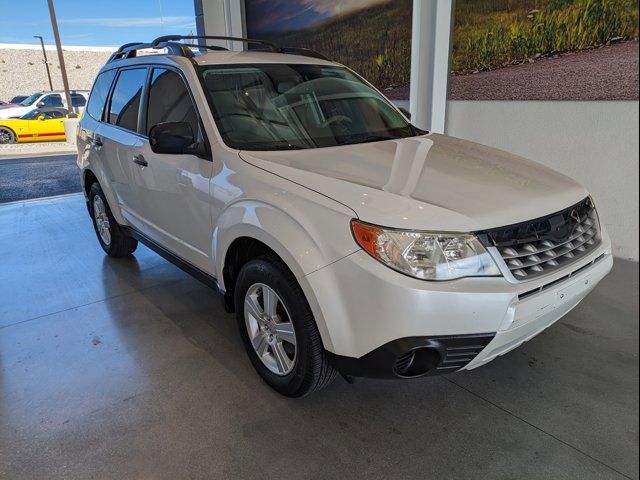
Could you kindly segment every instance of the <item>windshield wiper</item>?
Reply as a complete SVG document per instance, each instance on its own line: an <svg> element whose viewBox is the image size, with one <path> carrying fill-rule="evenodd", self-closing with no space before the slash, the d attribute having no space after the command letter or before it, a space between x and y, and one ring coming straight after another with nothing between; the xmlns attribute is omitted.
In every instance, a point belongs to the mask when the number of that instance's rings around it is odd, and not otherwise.
<svg viewBox="0 0 640 480"><path fill-rule="evenodd" d="M348 141L344 143L340 143L340 145L350 145L362 143L376 142L377 141L393 140L405 137L390 136L380 135L367 135L365 136L360 136L352 140L354 141Z"/></svg>
<svg viewBox="0 0 640 480"><path fill-rule="evenodd" d="M289 144L285 145L269 144L242 144L239 148L239 150L256 151L267 151L290 150L298 150L307 149L307 147L296 146Z"/></svg>

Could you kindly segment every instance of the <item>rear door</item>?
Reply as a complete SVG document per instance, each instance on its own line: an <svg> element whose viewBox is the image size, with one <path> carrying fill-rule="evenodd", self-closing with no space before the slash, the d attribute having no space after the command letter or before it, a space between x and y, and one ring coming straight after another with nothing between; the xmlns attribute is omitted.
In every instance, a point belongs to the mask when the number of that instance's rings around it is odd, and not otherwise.
<svg viewBox="0 0 640 480"><path fill-rule="evenodd" d="M146 223L144 219L142 198L138 189L133 186L132 167L136 154L136 149L141 143L141 136L138 130L141 101L147 74L148 68L144 66L140 67L124 68L119 71L112 90L104 118L105 122L101 123L96 132L96 142L99 146L103 163L110 176L110 181L115 193L123 215L132 226L142 228Z"/></svg>
<svg viewBox="0 0 640 480"><path fill-rule="evenodd" d="M184 259L208 273L213 273L210 260L212 230L209 194L209 186L212 173L212 161L190 154L156 154L151 150L148 139L149 132L156 124L168 122L188 122L197 138L206 142L196 106L185 81L179 71L164 67L153 67L149 74L149 84L146 105L141 117L144 128L144 134L135 148L136 156L144 161L132 166L134 185L143 205L143 216L146 222L143 233Z"/></svg>

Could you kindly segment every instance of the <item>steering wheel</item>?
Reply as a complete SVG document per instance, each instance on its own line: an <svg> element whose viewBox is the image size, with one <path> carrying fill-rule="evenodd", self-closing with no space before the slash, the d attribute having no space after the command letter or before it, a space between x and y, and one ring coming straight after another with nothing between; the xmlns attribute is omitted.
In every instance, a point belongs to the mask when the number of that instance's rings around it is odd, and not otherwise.
<svg viewBox="0 0 640 480"><path fill-rule="evenodd" d="M352 119L344 115L335 115L325 120L319 127L324 128L334 123L343 122L350 123L348 124L352 123Z"/></svg>

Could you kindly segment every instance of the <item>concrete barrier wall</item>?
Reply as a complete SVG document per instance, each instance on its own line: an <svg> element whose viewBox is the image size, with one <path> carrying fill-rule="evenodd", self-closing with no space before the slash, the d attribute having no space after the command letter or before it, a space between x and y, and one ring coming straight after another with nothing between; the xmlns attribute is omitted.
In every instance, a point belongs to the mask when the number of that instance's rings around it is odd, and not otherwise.
<svg viewBox="0 0 640 480"><path fill-rule="evenodd" d="M0 100L9 101L14 95L28 95L41 90L50 90L45 69L41 47L37 45L12 46L0 44ZM70 89L89 90L97 74L115 48L103 47L70 47L64 49L64 56L69 79ZM54 90L63 88L57 53L53 47L47 47L47 54Z"/></svg>
<svg viewBox="0 0 640 480"><path fill-rule="evenodd" d="M606 226L612 238L614 254L622 258L638 261L639 255L638 245L639 215L638 184L639 179L638 166L639 147L638 132L638 101L632 101L519 101L449 101L447 127L448 134L503 149L526 157L555 169L581 182L593 195L599 210L601 220Z"/></svg>

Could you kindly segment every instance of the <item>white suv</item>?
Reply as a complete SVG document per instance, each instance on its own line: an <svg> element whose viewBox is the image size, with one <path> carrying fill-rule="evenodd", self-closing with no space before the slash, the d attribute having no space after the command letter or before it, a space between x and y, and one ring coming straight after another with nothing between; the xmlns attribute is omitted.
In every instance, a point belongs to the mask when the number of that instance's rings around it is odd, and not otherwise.
<svg viewBox="0 0 640 480"><path fill-rule="evenodd" d="M324 386L339 372L346 377L410 378L476 368L532 338L575 307L612 268L610 241L600 223L592 200L583 187L559 173L503 151L416 129L387 99L355 73L312 52L268 46L272 51L227 52L217 49L196 55L189 46L175 42L186 37L170 36L145 44L123 46L99 72L78 132L78 161L89 209L102 249L115 258L133 253L139 241L222 293L227 310L236 312L239 329L252 364L267 383L284 395L301 396ZM164 54L139 56L138 50L161 47Z"/></svg>
<svg viewBox="0 0 640 480"><path fill-rule="evenodd" d="M83 111L87 101L88 91L80 90L71 90L70 94L72 105L71 109L68 108L66 98L64 91L59 91L37 92L31 95L16 105L0 108L0 119L19 118L28 113L36 109L49 108L63 108L76 113L80 113Z"/></svg>

